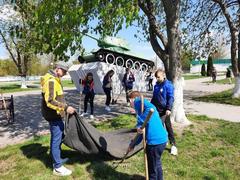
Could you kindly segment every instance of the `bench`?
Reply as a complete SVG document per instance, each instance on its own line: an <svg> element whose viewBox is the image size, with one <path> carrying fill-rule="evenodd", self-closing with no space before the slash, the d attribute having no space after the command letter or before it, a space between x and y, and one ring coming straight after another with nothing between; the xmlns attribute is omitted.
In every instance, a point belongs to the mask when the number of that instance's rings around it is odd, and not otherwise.
<svg viewBox="0 0 240 180"><path fill-rule="evenodd" d="M0 109L1 111L5 111L4 114L5 114L8 121L8 123L14 122L14 106L13 95L10 96L12 97L7 97L1 96L0 99Z"/></svg>

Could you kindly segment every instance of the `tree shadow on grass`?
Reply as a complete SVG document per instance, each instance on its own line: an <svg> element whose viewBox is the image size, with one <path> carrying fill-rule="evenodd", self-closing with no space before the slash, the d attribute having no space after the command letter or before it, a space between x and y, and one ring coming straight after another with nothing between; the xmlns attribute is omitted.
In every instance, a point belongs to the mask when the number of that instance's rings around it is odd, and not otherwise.
<svg viewBox="0 0 240 180"><path fill-rule="evenodd" d="M38 143L34 143L32 144L24 145L20 147L21 150L25 156L29 159L36 159L42 161L43 164L48 168L52 168L51 158L50 157L48 153L47 153L49 149L49 147L45 146L41 145L43 144Z"/></svg>
<svg viewBox="0 0 240 180"><path fill-rule="evenodd" d="M107 179L112 180L116 179L133 180L142 180L146 179L143 176L139 175L130 175L125 173L119 172L113 167L106 163L104 162L110 159L109 158L109 157L103 154L104 155L92 155L80 154L79 152L71 150L62 150L62 157L69 157L69 161L65 164L72 164L70 165L79 164L83 164L89 162L91 164L87 166L86 170L90 173L94 180L95 179ZM38 143L31 143L33 144L29 144L21 146L20 148L23 153L27 158L32 159L40 160L46 167L47 168L52 168L52 163L51 158L48 152L49 148L49 146L43 146L42 144Z"/></svg>
<svg viewBox="0 0 240 180"><path fill-rule="evenodd" d="M93 162L89 165L87 166L87 170L92 177L92 179L97 179L114 180L118 180L122 179L127 180L145 180L145 177L144 177L140 175L134 174L135 175L130 175L126 173L120 172L115 169L111 166L103 161L99 162Z"/></svg>

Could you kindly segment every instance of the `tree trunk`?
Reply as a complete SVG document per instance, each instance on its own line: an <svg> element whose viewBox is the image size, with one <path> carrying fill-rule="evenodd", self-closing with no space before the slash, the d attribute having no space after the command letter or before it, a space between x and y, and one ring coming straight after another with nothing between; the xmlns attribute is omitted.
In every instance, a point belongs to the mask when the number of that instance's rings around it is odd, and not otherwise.
<svg viewBox="0 0 240 180"><path fill-rule="evenodd" d="M26 84L26 76L21 76L21 88L24 89L28 88Z"/></svg>
<svg viewBox="0 0 240 180"><path fill-rule="evenodd" d="M174 97L175 99L174 104L172 109L171 120L172 121L174 121L180 123L184 125L188 125L192 123L187 119L183 106L183 94L184 78L182 78L182 77L175 81L174 86Z"/></svg>
<svg viewBox="0 0 240 180"><path fill-rule="evenodd" d="M187 118L186 119L185 112L183 106L183 79L181 76L182 72L181 68L180 53L180 39L179 34L180 34L178 30L179 29L180 9L180 1L175 1L163 0L164 12L165 10L166 16L166 21L167 31L168 41L169 65L169 74L168 79L173 81L175 89L174 92L174 101L173 110L171 116L171 120L182 123L183 124L188 124L190 123Z"/></svg>
<svg viewBox="0 0 240 180"><path fill-rule="evenodd" d="M238 70L239 63L237 57L237 36L235 31L234 31L232 32L231 33L231 57L232 69L234 77L238 77L239 75L239 68Z"/></svg>
<svg viewBox="0 0 240 180"><path fill-rule="evenodd" d="M236 77L235 78L235 86L233 90L233 98L239 98L240 96L240 76Z"/></svg>

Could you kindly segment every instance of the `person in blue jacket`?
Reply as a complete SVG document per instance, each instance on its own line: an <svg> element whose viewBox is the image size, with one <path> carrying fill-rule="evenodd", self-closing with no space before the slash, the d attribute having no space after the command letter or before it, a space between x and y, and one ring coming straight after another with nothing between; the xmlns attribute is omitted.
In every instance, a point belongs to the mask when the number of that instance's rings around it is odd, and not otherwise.
<svg viewBox="0 0 240 180"><path fill-rule="evenodd" d="M126 100L128 105L129 105L129 101L130 103L128 96L128 94L131 90L132 92L133 86L133 84L135 80L134 74L130 71L130 68L126 68L126 71L122 80L122 83L125 88L126 96Z"/></svg>
<svg viewBox="0 0 240 180"><path fill-rule="evenodd" d="M137 125L136 125L138 134L142 134L143 130L140 128L149 113L151 108L155 110L154 111L150 119L145 128L146 128L146 150L148 165L148 169L149 179L152 180L162 180L163 178L163 174L161 160L161 156L166 146L167 140L168 142L167 133L163 125L155 106L147 100L145 99L141 100L141 94L137 91L132 91L129 95L130 101L130 105L135 109L137 116ZM138 139L136 143L131 142L128 150L131 151L134 147L136 145L140 143L142 139L142 135ZM142 106L142 102L143 104L143 109Z"/></svg>
<svg viewBox="0 0 240 180"><path fill-rule="evenodd" d="M171 150L171 154L173 155L177 155L177 150L176 143L170 118L172 108L174 100L174 87L171 81L167 80L165 73L165 71L161 69L159 69L155 72L155 76L157 80L156 84L155 84L153 92L153 96L151 100L151 103L155 105L163 122L163 125L164 123L167 130L169 140L172 145Z"/></svg>

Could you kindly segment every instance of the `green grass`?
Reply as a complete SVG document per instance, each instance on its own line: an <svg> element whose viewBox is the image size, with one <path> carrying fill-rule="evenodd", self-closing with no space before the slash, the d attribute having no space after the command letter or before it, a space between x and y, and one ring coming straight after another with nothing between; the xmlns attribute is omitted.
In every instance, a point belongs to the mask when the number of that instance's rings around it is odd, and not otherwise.
<svg viewBox="0 0 240 180"><path fill-rule="evenodd" d="M65 87L75 87L74 82L73 84L71 80L63 80L61 81L64 88ZM34 84L38 84L39 86L40 82L34 82Z"/></svg>
<svg viewBox="0 0 240 180"><path fill-rule="evenodd" d="M71 80L62 80L62 83L63 87L75 87L74 82L73 84Z"/></svg>
<svg viewBox="0 0 240 180"><path fill-rule="evenodd" d="M238 106L240 106L240 98L232 98L232 92L233 90L231 89L229 90L227 90L219 93L215 93L210 95L199 97L194 97L193 100L208 102L212 102L216 103L227 104Z"/></svg>
<svg viewBox="0 0 240 180"><path fill-rule="evenodd" d="M21 89L21 84L19 83L9 83L11 84L6 84L0 85L0 91L4 93L10 93L15 92L26 91L36 90L40 89L37 87L33 87L25 89Z"/></svg>
<svg viewBox="0 0 240 180"><path fill-rule="evenodd" d="M229 79L221 79L216 81L217 84L232 84L234 83L234 79L232 77L231 83L230 83ZM204 82L207 83L212 83L212 81L206 81L208 82Z"/></svg>
<svg viewBox="0 0 240 180"><path fill-rule="evenodd" d="M192 75L183 75L184 79L186 80L197 79L201 78L205 78L205 76L201 76L198 74L199 75L194 74Z"/></svg>
<svg viewBox="0 0 240 180"><path fill-rule="evenodd" d="M0 85L0 91L4 93L10 93L14 92L27 91L38 90L41 88L37 87L39 86L29 85L29 88L25 89L21 89L21 85L20 82L18 83L8 83ZM75 85L70 81L72 80L63 80L62 83L63 87L75 87ZM38 85L41 83L37 82L32 83Z"/></svg>
<svg viewBox="0 0 240 180"><path fill-rule="evenodd" d="M227 122L220 120L210 119L205 116L197 116L189 115L188 118L194 123L183 131L183 134L177 134L176 137L179 151L179 155L175 157L169 154L168 150L164 151L162 158L164 176L166 180L185 179L205 179L209 180L220 179L238 179L240 175L240 150L240 123ZM67 147L63 145L62 155L70 158L70 161L65 165L74 171L71 177L60 178L52 175L51 162L49 155L49 136L41 136L22 144L15 145L6 147L0 151L0 179L6 180L11 179L45 179L81 179L85 180L90 179L107 179L111 180L124 179L124 180L131 179L133 176L137 178L144 176L144 170L143 151L127 160L125 166L120 166L114 170L112 166L112 161L105 161L99 157L83 155L71 150ZM96 124L97 128L105 131L125 127L131 127L134 123L133 117L122 116L112 121ZM130 126L127 119L130 119Z"/></svg>

